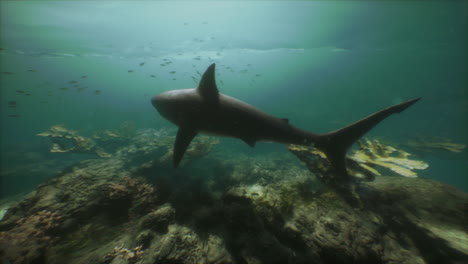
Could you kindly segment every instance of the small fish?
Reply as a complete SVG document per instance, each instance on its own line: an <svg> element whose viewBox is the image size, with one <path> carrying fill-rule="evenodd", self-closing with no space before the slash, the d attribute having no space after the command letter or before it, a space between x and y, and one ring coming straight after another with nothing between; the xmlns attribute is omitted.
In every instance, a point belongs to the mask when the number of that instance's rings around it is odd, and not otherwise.
<svg viewBox="0 0 468 264"><path fill-rule="evenodd" d="M26 92L22 90L16 90L16 92L21 94Z"/></svg>
<svg viewBox="0 0 468 264"><path fill-rule="evenodd" d="M98 95L102 93L101 92L100 90L96 90L95 89L94 94Z"/></svg>
<svg viewBox="0 0 468 264"><path fill-rule="evenodd" d="M28 72L37 72L37 71L33 69L29 69Z"/></svg>
<svg viewBox="0 0 468 264"><path fill-rule="evenodd" d="M203 76L202 75L197 69L196 71L199 76Z"/></svg>
<svg viewBox="0 0 468 264"><path fill-rule="evenodd" d="M5 75L14 75L14 73L12 72L1 72Z"/></svg>
<svg viewBox="0 0 468 264"><path fill-rule="evenodd" d="M73 84L78 83L78 81L77 81L73 80L68 83Z"/></svg>
<svg viewBox="0 0 468 264"><path fill-rule="evenodd" d="M18 102L11 100L13 101L9 101L8 104L11 105L16 105L17 103Z"/></svg>
<svg viewBox="0 0 468 264"><path fill-rule="evenodd" d="M66 87L63 87L58 89L64 91L69 90L70 89Z"/></svg>
<svg viewBox="0 0 468 264"><path fill-rule="evenodd" d="M83 79L87 78L87 75L84 75L80 77Z"/></svg>
<svg viewBox="0 0 468 264"><path fill-rule="evenodd" d="M16 118L21 116L17 114L16 114L11 114L13 115L8 115L8 117L11 117Z"/></svg>
<svg viewBox="0 0 468 264"><path fill-rule="evenodd" d="M177 71L171 71L168 73L173 74L177 73L175 72Z"/></svg>
<svg viewBox="0 0 468 264"><path fill-rule="evenodd" d="M25 93L26 96L31 96L31 94L29 93Z"/></svg>
<svg viewBox="0 0 468 264"><path fill-rule="evenodd" d="M167 60L166 65L172 64L172 61L168 61Z"/></svg>
<svg viewBox="0 0 468 264"><path fill-rule="evenodd" d="M140 67L145 65L145 62L141 62L139 65Z"/></svg>
<svg viewBox="0 0 468 264"><path fill-rule="evenodd" d="M128 70L128 73L133 73L135 71L133 70Z"/></svg>
<svg viewBox="0 0 468 264"><path fill-rule="evenodd" d="M163 58L163 61L167 61L168 59L167 58Z"/></svg>
<svg viewBox="0 0 468 264"><path fill-rule="evenodd" d="M185 23L182 25L186 26L190 24L188 22L183 22Z"/></svg>
<svg viewBox="0 0 468 264"><path fill-rule="evenodd" d="M223 80L220 80L221 85L225 85L224 84Z"/></svg>
<svg viewBox="0 0 468 264"><path fill-rule="evenodd" d="M261 74L257 74L254 76L258 77L261 77Z"/></svg>
<svg viewBox="0 0 468 264"><path fill-rule="evenodd" d="M176 78L172 78L172 80L176 80Z"/></svg>
<svg viewBox="0 0 468 264"><path fill-rule="evenodd" d="M159 64L164 67L165 66L167 65L165 64Z"/></svg>
<svg viewBox="0 0 468 264"><path fill-rule="evenodd" d="M86 89L86 87L81 87L76 90L79 92L80 92Z"/></svg>
<svg viewBox="0 0 468 264"><path fill-rule="evenodd" d="M72 86L74 87L80 87L80 85L78 84L74 85Z"/></svg>
<svg viewBox="0 0 468 264"><path fill-rule="evenodd" d="M201 60L201 57L199 56L192 58L195 60Z"/></svg>
<svg viewBox="0 0 468 264"><path fill-rule="evenodd" d="M152 74L150 75L152 78L156 78L156 76Z"/></svg>

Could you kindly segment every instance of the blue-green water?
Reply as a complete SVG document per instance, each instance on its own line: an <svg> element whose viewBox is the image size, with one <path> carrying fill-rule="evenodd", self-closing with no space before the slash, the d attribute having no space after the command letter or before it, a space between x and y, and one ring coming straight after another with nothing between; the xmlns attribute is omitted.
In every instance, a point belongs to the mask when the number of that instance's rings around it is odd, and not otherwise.
<svg viewBox="0 0 468 264"><path fill-rule="evenodd" d="M46 2L1 1L0 5L1 19L1 126L2 176L11 166L34 160L34 152L48 154L42 139L35 135L58 123L82 132L117 128L123 121L132 120L138 128L175 127L159 116L150 103L150 97L163 91L195 87L200 76L211 63L216 63L218 85L221 92L240 99L276 116L289 119L295 126L315 132L324 132L336 129L390 105L417 97L424 97L421 101L400 115L393 116L374 129L368 136L382 138L394 142L403 142L415 136L443 137L466 146L468 133L467 56L467 1L430 2L424 1L371 3L366 1L298 2L265 1L257 2L145 2L80 2L76 1ZM467 176L468 166L466 151L459 153L434 153L419 157L430 164L430 168L420 173L422 177L438 180L468 190ZM45 180L26 170L19 181L2 179L2 193L20 190ZM223 140L217 147L219 151L253 152L248 146L231 140ZM284 146L261 142L254 151L256 155L273 151L286 152ZM78 154L63 154L62 159L73 161ZM11 101L15 101L17 106L11 107Z"/></svg>

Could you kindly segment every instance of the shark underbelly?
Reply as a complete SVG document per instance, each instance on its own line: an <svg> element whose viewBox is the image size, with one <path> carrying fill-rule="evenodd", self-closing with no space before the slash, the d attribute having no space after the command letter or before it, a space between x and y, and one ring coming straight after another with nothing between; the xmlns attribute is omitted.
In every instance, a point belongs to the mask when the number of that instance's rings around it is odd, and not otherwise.
<svg viewBox="0 0 468 264"><path fill-rule="evenodd" d="M271 116L266 117L258 116L243 116L226 118L226 116L218 118L213 118L209 120L204 120L204 122L198 122L196 130L200 133L211 135L221 136L241 139L245 141L250 145L258 141L276 142L286 144L310 144L313 140L314 135L309 132L301 130L291 125L287 121Z"/></svg>

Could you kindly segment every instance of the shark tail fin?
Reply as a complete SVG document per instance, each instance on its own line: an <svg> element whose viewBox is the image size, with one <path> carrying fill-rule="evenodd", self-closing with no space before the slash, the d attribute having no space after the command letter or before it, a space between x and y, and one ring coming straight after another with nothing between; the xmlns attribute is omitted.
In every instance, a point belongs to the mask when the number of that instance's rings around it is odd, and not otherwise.
<svg viewBox="0 0 468 264"><path fill-rule="evenodd" d="M320 135L314 146L324 152L330 162L336 177L347 179L348 174L346 169L345 156L348 148L366 133L383 120L394 113L399 113L403 111L422 98L417 98L386 108L352 124L338 130L325 134Z"/></svg>

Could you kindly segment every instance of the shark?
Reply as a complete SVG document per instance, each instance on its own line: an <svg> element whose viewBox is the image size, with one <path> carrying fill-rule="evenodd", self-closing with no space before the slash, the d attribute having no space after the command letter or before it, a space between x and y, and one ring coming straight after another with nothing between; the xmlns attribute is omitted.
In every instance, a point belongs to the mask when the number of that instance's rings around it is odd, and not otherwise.
<svg viewBox="0 0 468 264"><path fill-rule="evenodd" d="M205 70L197 88L170 90L151 97L151 102L161 116L178 126L173 152L173 166L177 168L191 142L197 134L209 134L240 139L253 148L258 141L266 141L279 143L312 146L324 152L331 165L333 173L342 177L347 177L345 157L346 153L350 146L366 133L383 120L395 113L400 113L422 98L420 97L397 104L379 111L356 122L335 131L322 134L310 132L293 126L288 119L275 117L249 104L219 92L215 78L215 64L213 63Z"/></svg>

